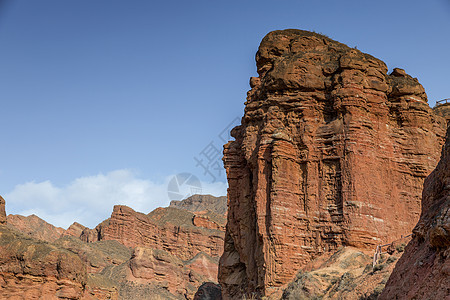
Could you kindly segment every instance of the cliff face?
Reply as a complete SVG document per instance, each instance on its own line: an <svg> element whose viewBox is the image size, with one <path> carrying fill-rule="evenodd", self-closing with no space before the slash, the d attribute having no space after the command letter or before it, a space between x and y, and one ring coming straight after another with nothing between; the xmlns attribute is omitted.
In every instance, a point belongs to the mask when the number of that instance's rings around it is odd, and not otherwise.
<svg viewBox="0 0 450 300"><path fill-rule="evenodd" d="M407 246L404 254L400 259L390 277L382 294L379 299L415 298L420 299L448 299L450 292L450 127L447 133L447 141L442 153L442 157L437 167L426 180L424 186L422 205L422 213L419 221L413 231L413 239Z"/></svg>
<svg viewBox="0 0 450 300"><path fill-rule="evenodd" d="M378 244L389 242L409 233L419 218L421 193L423 181L436 165L443 140L445 121L432 113L423 88L416 79L397 68L388 76L386 65L378 59L318 34L297 30L270 32L262 41L256 56L259 77L251 80L242 124L231 131L235 140L224 146L224 162L228 179L228 216L224 254L220 261L219 278L226 300L247 293L270 294L291 280L298 270L319 254L333 251L342 245L371 250Z"/></svg>
<svg viewBox="0 0 450 300"><path fill-rule="evenodd" d="M183 260L188 260L192 258L201 251L211 256L220 256L223 251L223 231L217 229L219 226L215 229L204 228L207 226L213 226L208 223L195 225L194 222L198 217L194 214L187 211L169 207L167 208L158 208L147 215L137 212L130 208L125 206L116 205L110 219L93 230L84 230L81 237L86 241L95 241L95 236L100 240L114 240L118 241L124 245L133 248L139 246L163 250L167 251Z"/></svg>

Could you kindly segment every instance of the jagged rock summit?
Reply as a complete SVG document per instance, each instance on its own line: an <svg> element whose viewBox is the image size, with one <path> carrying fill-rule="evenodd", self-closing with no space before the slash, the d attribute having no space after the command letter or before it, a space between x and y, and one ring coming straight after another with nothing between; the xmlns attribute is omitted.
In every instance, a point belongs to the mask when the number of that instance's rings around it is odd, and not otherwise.
<svg viewBox="0 0 450 300"><path fill-rule="evenodd" d="M251 89L248 93L242 124L233 129L231 134L236 139L224 146L224 160L228 181L228 221L226 231L224 252L219 265L219 281L223 289L224 299L235 299L244 295L270 295L286 285L301 268L318 255L335 251L341 246L351 246L364 251L373 251L376 245L392 241L410 233L419 218L422 186L424 179L436 166L444 136L445 120L434 114L428 105L425 90L416 78L397 68L389 76L386 64L372 56L316 33L290 29L269 33L262 41L256 56L258 76L250 79Z"/></svg>

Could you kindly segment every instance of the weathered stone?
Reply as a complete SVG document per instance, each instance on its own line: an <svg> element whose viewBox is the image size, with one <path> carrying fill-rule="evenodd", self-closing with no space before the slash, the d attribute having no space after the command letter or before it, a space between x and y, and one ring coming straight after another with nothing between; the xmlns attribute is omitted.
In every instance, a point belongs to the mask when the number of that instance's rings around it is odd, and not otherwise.
<svg viewBox="0 0 450 300"><path fill-rule="evenodd" d="M7 222L7 217L5 207L5 201L0 195L0 224L6 224Z"/></svg>
<svg viewBox="0 0 450 300"><path fill-rule="evenodd" d="M220 300L222 299L221 294L221 290L219 285L209 282L202 284L199 288L194 297L194 300Z"/></svg>
<svg viewBox="0 0 450 300"><path fill-rule="evenodd" d="M77 222L75 222L69 226L69 228L62 233L62 236L71 236L75 237L80 238L84 230L88 229L87 227Z"/></svg>
<svg viewBox="0 0 450 300"><path fill-rule="evenodd" d="M422 211L420 219L413 231L413 239L407 246L403 255L400 259L389 279L384 290L379 299L448 299L450 292L450 127L447 133L447 141L442 154L441 160L436 168L425 181L422 202Z"/></svg>
<svg viewBox="0 0 450 300"><path fill-rule="evenodd" d="M183 209L194 213L204 211L209 211L218 214L222 214L222 215L226 214L227 210L227 201L226 196L216 197L209 195L200 195L196 194L189 197L183 200L179 201L174 200L170 202L170 207L178 208L179 209Z"/></svg>
<svg viewBox="0 0 450 300"><path fill-rule="evenodd" d="M19 215L11 215L11 214L7 216L7 223L9 227L14 228L19 231L31 237L41 240L49 242L53 242L59 238L64 232L64 229L60 227L56 227L48 223L35 215L31 215L26 217Z"/></svg>
<svg viewBox="0 0 450 300"><path fill-rule="evenodd" d="M424 179L436 166L443 141L445 124L442 118L433 114L427 103L425 91L416 79L399 70L387 76L388 67L378 59L318 34L297 30L272 31L261 42L256 58L259 80L252 79L242 123L230 132L236 140L224 145L224 162L229 183L228 198L228 219L224 253L220 263L219 278L225 299L235 299L246 293L255 293L260 296L271 294L293 279L296 272L319 254L334 251L342 245L371 250L378 244L392 241L410 233L420 214L420 196Z"/></svg>
<svg viewBox="0 0 450 300"><path fill-rule="evenodd" d="M86 277L86 267L77 255L69 251L42 241L25 236L11 228L0 224L0 294L2 299L82 299L85 291Z"/></svg>

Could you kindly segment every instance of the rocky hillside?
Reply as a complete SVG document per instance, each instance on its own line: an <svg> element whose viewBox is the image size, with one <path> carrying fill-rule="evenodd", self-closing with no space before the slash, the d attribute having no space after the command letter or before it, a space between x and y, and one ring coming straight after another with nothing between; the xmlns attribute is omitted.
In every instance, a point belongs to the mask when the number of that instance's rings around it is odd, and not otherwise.
<svg viewBox="0 0 450 300"><path fill-rule="evenodd" d="M225 145L224 160L229 186L229 207L225 241L225 250L220 262L219 278L225 299L236 299L247 293L263 296L272 294L292 280L297 272L317 256L335 251L343 245L366 251L373 251L377 245L392 241L410 233L420 216L420 199L424 180L437 164L444 136L445 120L434 114L428 104L424 89L417 80L399 68L388 75L385 63L367 54L318 34L299 30L284 30L269 33L262 41L256 56L257 71L260 77L250 79L251 89L248 93L242 124L233 129L231 133L235 140Z"/></svg>
<svg viewBox="0 0 450 300"><path fill-rule="evenodd" d="M175 200L171 201L170 206L175 208L187 210L191 212L198 212L207 210L214 213L223 215L227 213L227 203L226 196L219 197L215 197L211 195L194 195L190 197L181 201L177 201Z"/></svg>
<svg viewBox="0 0 450 300"><path fill-rule="evenodd" d="M50 242L57 240L65 231L63 228L53 226L35 215L26 216L16 215L11 215L11 214L7 216L7 224L11 227L34 238Z"/></svg>
<svg viewBox="0 0 450 300"><path fill-rule="evenodd" d="M388 281L380 299L399 299L403 298L414 299L450 299L450 293L450 127L447 133L447 141L442 152L442 157L437 167L425 181L422 203L422 211L420 219L413 231L413 239L407 246L404 254L399 261Z"/></svg>
<svg viewBox="0 0 450 300"><path fill-rule="evenodd" d="M192 299L200 286L207 281L212 286L216 286L211 282L217 282L218 260L223 251L225 216L209 210L215 202L218 208L226 205L226 197L205 196L206 201L202 201L202 195L196 195L194 201L187 199L178 203L182 207L189 207L195 201L198 212L171 207L159 208L148 214L139 213L126 206L115 206L111 217L100 224L94 229L90 229L78 223L74 223L66 230L52 226L35 216L26 217L9 215L6 219L4 200L0 198L0 221L4 220L0 226L0 251L4 258L0 262L0 293L9 297L26 294L35 297L45 297L54 299Z"/></svg>

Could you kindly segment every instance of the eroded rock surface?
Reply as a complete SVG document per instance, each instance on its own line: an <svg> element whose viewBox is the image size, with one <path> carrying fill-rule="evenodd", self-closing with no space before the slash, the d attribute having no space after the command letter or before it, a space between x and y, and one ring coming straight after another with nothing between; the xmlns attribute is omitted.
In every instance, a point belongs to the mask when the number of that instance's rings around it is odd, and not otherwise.
<svg viewBox="0 0 450 300"><path fill-rule="evenodd" d="M95 273L93 284L101 283L101 286L108 286L107 282L114 282L113 286L117 287L119 298L124 299L136 297L153 297L157 295L163 299L192 299L199 286L204 282L217 282L218 260L223 251L223 242L226 219L221 207L225 205L225 198L199 195L187 199L169 207L156 209L148 214L139 213L128 207L119 205L114 207L111 217L100 224L95 229L83 228L79 238L88 244L74 245L75 251L83 257L88 256L85 260L91 273ZM100 255L92 256L93 249L88 251L89 246L104 242L117 242L133 250L127 262L116 260L115 264ZM75 224L71 230L76 236L81 227ZM73 244L69 238L65 243L66 247Z"/></svg>
<svg viewBox="0 0 450 300"><path fill-rule="evenodd" d="M28 237L5 225L0 225L0 294L2 299L82 299L85 294L85 286L87 278L86 267L77 255L60 247Z"/></svg>
<svg viewBox="0 0 450 300"><path fill-rule="evenodd" d="M26 234L31 237L41 240L49 242L53 242L59 238L63 234L65 230L62 228L54 226L48 223L35 215L26 216L18 215L11 215L11 214L7 216L7 222L8 226L14 228L19 231Z"/></svg>
<svg viewBox="0 0 450 300"><path fill-rule="evenodd" d="M378 59L318 34L297 30L272 31L262 41L256 56L259 77L251 80L242 124L231 131L235 140L224 146L224 162L229 183L228 202L228 218L224 253L220 263L219 278L225 299L235 299L247 293L255 293L260 296L271 294L293 279L296 272L319 254L335 251L340 246L352 246L358 249L374 249L376 245L392 241L410 233L420 215L420 197L424 179L436 166L443 141L445 122L441 117L434 115L428 104L424 89L417 80L401 69L396 69L388 76L386 65Z"/></svg>
<svg viewBox="0 0 450 300"><path fill-rule="evenodd" d="M450 127L447 133L447 141L442 153L442 157L437 167L426 180L424 186L422 205L422 213L419 221L413 231L413 239L407 246L404 254L400 259L389 279L383 292L379 299L450 299L450 293Z"/></svg>
<svg viewBox="0 0 450 300"><path fill-rule="evenodd" d="M216 197L209 195L194 195L186 199L179 201L175 200L171 201L170 206L175 208L187 210L194 213L207 210L214 213L222 215L226 214L227 210L227 203L226 196Z"/></svg>
<svg viewBox="0 0 450 300"><path fill-rule="evenodd" d="M7 217L5 207L5 201L0 195L0 224L6 224L7 222Z"/></svg>

